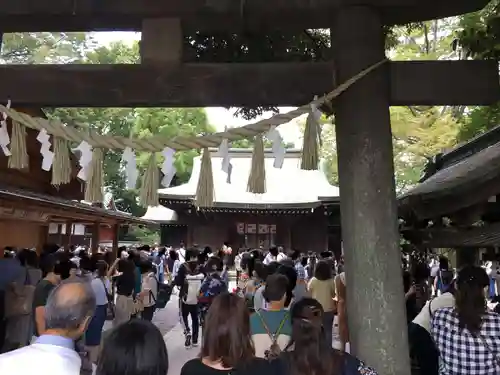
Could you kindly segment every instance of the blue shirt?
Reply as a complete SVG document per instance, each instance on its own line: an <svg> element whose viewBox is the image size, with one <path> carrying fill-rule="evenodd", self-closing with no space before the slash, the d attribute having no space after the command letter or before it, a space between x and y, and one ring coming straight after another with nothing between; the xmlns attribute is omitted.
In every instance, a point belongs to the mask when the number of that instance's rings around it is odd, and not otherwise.
<svg viewBox="0 0 500 375"><path fill-rule="evenodd" d="M24 269L17 259L9 258L0 258L0 290L5 290L10 283L18 281L19 278L25 275Z"/></svg>
<svg viewBox="0 0 500 375"><path fill-rule="evenodd" d="M55 335L43 335L39 337L38 337L35 343L37 344L41 344L52 345L61 347L73 350L75 350L75 345L73 340L69 338L64 337Z"/></svg>

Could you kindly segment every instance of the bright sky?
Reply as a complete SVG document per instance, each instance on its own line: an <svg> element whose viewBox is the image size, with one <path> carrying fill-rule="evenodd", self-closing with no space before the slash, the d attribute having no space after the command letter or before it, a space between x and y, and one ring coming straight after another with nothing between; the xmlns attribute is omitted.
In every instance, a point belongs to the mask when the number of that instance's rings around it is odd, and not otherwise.
<svg viewBox="0 0 500 375"><path fill-rule="evenodd" d="M241 118L232 116L236 109L236 108L227 109L220 107L208 107L205 108L209 123L213 125L217 131L223 131L225 127L239 127L258 120L271 117L273 113L264 113L262 117L257 118L251 121L247 121ZM140 39L140 33L130 32L99 32L94 34L99 44L108 45L113 42L120 41L131 43ZM296 144L296 147L300 147L301 139L301 134L297 121L301 120L296 118L296 121L282 125L278 128L285 142L285 143L292 142ZM290 107L283 107L278 109L281 112L286 112L294 109Z"/></svg>

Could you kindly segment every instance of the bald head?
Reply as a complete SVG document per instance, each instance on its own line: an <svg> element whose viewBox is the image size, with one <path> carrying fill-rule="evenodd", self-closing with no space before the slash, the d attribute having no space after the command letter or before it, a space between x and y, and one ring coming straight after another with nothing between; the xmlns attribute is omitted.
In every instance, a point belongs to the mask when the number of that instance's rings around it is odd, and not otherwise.
<svg viewBox="0 0 500 375"><path fill-rule="evenodd" d="M45 309L46 330L66 330L70 331L78 329L88 320L88 318L93 316L96 305L95 296L88 282L77 280L69 280L60 284L53 290L48 299Z"/></svg>

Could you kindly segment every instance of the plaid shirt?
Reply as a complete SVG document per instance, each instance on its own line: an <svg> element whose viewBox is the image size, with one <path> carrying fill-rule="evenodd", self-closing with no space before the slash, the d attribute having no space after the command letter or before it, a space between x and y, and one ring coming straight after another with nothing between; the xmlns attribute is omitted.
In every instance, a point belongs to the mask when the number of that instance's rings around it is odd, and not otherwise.
<svg viewBox="0 0 500 375"><path fill-rule="evenodd" d="M440 375L487 375L500 374L500 315L495 313L489 312L483 317L483 321L479 335L481 337L475 337L466 329L461 330L459 327L459 320L453 308L443 308L437 310L434 314L432 322L431 332L440 353Z"/></svg>

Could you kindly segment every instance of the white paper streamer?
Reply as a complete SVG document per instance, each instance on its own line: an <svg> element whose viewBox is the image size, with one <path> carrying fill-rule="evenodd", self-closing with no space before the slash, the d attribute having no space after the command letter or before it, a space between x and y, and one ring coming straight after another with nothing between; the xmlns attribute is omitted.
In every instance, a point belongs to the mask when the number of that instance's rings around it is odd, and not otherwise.
<svg viewBox="0 0 500 375"><path fill-rule="evenodd" d="M219 147L219 152L222 157L222 161L221 170L227 174L227 178L226 182L230 184L231 182L231 175L233 166L232 166L229 152L230 146L228 139L223 139Z"/></svg>
<svg viewBox="0 0 500 375"><path fill-rule="evenodd" d="M321 119L322 114L320 110L318 108L316 104L312 103L310 104L311 108L311 112L315 121L319 124ZM318 98L316 95L314 98L314 100L315 102Z"/></svg>
<svg viewBox="0 0 500 375"><path fill-rule="evenodd" d="M2 116L0 122L0 147L2 150L5 156L11 156L11 151L7 148L10 143L10 138L7 127L7 114L2 112ZM9 108L11 107L11 102L9 99L6 107Z"/></svg>
<svg viewBox="0 0 500 375"><path fill-rule="evenodd" d="M39 133L37 137L38 142L41 144L40 153L43 157L42 162L42 170L47 171L51 169L53 162L54 156L54 152L50 151L51 144L49 135L45 129L42 129Z"/></svg>
<svg viewBox="0 0 500 375"><path fill-rule="evenodd" d="M272 151L274 158L273 167L281 169L283 165L284 159L286 153L286 149L283 143L283 139L276 127L272 127L267 133L266 136L272 143Z"/></svg>
<svg viewBox="0 0 500 375"><path fill-rule="evenodd" d="M121 161L124 166L125 170L126 177L127 189L136 189L138 175L139 173L137 168L135 152L129 147L126 147L122 155Z"/></svg>
<svg viewBox="0 0 500 375"><path fill-rule="evenodd" d="M171 148L167 147L163 149L162 154L164 157L164 161L161 170L164 176L161 183L164 187L169 187L172 180L175 175L176 171L177 171L174 164L175 160L175 150Z"/></svg>
<svg viewBox="0 0 500 375"><path fill-rule="evenodd" d="M87 179L88 169L92 160L92 149L91 145L84 141L82 141L75 150L76 150L80 151L81 155L79 159L79 164L81 168L77 176L79 178L84 181L88 180Z"/></svg>

